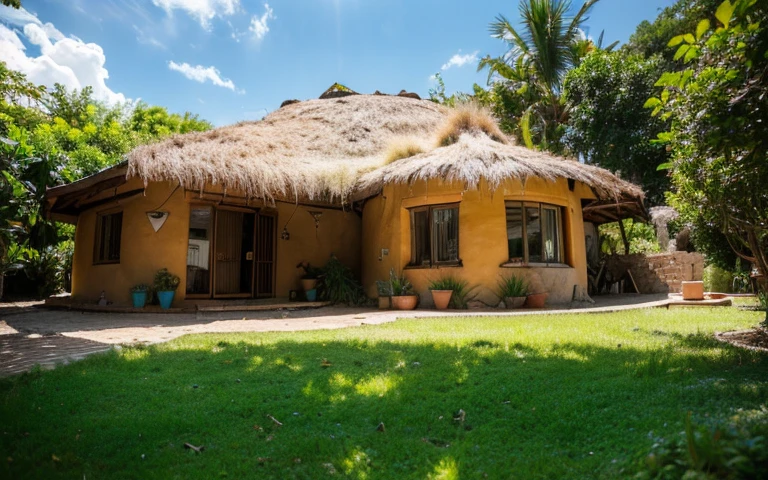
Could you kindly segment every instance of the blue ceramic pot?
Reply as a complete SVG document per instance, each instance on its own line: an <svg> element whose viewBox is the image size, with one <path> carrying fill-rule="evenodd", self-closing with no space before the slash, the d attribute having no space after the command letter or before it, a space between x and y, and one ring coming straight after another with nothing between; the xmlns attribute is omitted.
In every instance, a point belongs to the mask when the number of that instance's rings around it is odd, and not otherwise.
<svg viewBox="0 0 768 480"><path fill-rule="evenodd" d="M134 308L144 308L147 298L147 291L140 291L138 292L132 292L132 302Z"/></svg>
<svg viewBox="0 0 768 480"><path fill-rule="evenodd" d="M164 309L169 309L171 306L174 297L175 291L158 291L157 294L161 308Z"/></svg>
<svg viewBox="0 0 768 480"><path fill-rule="evenodd" d="M317 297L317 290L315 289L310 289L312 290L307 290L305 293L307 301L312 302L316 301Z"/></svg>

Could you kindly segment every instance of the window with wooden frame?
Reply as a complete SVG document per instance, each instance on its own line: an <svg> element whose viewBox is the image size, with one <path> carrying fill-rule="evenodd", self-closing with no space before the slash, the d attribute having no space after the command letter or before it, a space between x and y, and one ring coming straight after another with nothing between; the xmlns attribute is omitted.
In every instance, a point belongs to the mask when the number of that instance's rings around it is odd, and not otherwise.
<svg viewBox="0 0 768 480"><path fill-rule="evenodd" d="M411 258L410 267L427 267L443 265L459 265L459 204L417 207L410 210L411 224Z"/></svg>
<svg viewBox="0 0 768 480"><path fill-rule="evenodd" d="M121 239L123 212L117 212L107 213L98 215L96 230L96 235L94 249L94 264L99 264L120 263L120 257Z"/></svg>
<svg viewBox="0 0 768 480"><path fill-rule="evenodd" d="M562 207L540 203L505 201L506 211L507 234L509 257L509 262L516 264L564 264L564 253L562 237Z"/></svg>

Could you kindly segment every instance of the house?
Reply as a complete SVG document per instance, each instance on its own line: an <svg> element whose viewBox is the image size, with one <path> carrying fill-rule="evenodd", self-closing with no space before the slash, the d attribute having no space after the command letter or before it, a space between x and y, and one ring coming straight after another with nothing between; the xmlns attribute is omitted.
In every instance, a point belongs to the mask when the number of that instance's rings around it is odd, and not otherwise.
<svg viewBox="0 0 768 480"><path fill-rule="evenodd" d="M473 107L449 109L411 95L361 95L335 88L314 101L289 101L259 122L243 122L209 131L175 136L131 151L124 162L85 179L48 190L48 211L51 218L76 224L72 290L73 299L95 303L103 290L111 302L128 304L131 285L151 282L154 271L166 267L183 279L175 300L252 297L288 297L290 290L299 288L300 261L320 266L333 254L358 274L369 296L376 297L376 280L388 278L389 269L404 270L426 303L428 281L447 272L478 286L478 298L492 306L498 301L492 293L500 274L536 276L548 291L551 304L570 301L575 292L586 292L587 278L585 226L645 215L642 190L602 169L514 145L485 113Z"/></svg>

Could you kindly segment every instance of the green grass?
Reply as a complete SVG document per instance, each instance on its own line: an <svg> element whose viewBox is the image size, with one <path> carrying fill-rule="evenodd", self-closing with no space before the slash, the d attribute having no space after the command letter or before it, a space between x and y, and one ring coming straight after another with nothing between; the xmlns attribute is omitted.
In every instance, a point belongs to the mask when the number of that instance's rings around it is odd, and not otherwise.
<svg viewBox="0 0 768 480"><path fill-rule="evenodd" d="M723 309L640 310L614 314L407 320L381 326L322 332L258 334L194 335L149 348L128 348L55 369L0 381L0 478L74 478L324 478L328 476L358 478L561 478L612 478L632 475L656 438L681 433L687 411L697 423L725 421L740 412L758 411L768 402L768 356L718 343L711 332L750 327L762 320L762 313ZM185 442L206 447L200 454L182 448ZM452 419L461 408L466 414L464 422ZM271 415L284 424L278 427L266 416ZM386 431L376 431L382 421Z"/></svg>

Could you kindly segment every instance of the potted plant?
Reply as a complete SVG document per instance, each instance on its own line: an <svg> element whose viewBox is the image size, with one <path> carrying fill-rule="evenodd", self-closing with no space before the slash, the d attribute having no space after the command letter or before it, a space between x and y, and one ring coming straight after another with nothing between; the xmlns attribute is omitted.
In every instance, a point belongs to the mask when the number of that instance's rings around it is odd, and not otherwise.
<svg viewBox="0 0 768 480"><path fill-rule="evenodd" d="M133 308L144 308L147 300L148 292L150 288L147 284L137 284L131 288Z"/></svg>
<svg viewBox="0 0 768 480"><path fill-rule="evenodd" d="M538 274L532 273L529 280L529 285L527 297L525 304L526 307L533 308L544 308L548 294Z"/></svg>
<svg viewBox="0 0 768 480"><path fill-rule="evenodd" d="M512 309L521 307L526 301L526 297L528 289L528 285L524 278L511 275L506 277L502 276L498 282L498 289L497 294L504 303L507 309Z"/></svg>
<svg viewBox="0 0 768 480"><path fill-rule="evenodd" d="M180 283L180 277L169 272L166 268L161 269L155 274L153 287L156 293L162 309L169 309L173 301L175 291Z"/></svg>
<svg viewBox="0 0 768 480"><path fill-rule="evenodd" d="M297 266L297 268L301 268L305 271L300 280L301 280L302 288L308 301L314 301L317 297L317 285L322 272L322 269L311 266L309 262L300 262Z"/></svg>
<svg viewBox="0 0 768 480"><path fill-rule="evenodd" d="M442 277L439 279L430 281L429 289L430 289L436 309L441 310L447 309L450 303L454 291L454 287L458 281L450 277Z"/></svg>
<svg viewBox="0 0 768 480"><path fill-rule="evenodd" d="M399 310L412 310L416 308L420 297L416 294L410 281L403 275L396 275L393 267L390 272L390 287L392 295L391 299L393 308Z"/></svg>
<svg viewBox="0 0 768 480"><path fill-rule="evenodd" d="M387 309L391 308L391 299L392 295L390 282L386 281L380 280L376 281L378 294L378 301L379 309Z"/></svg>

